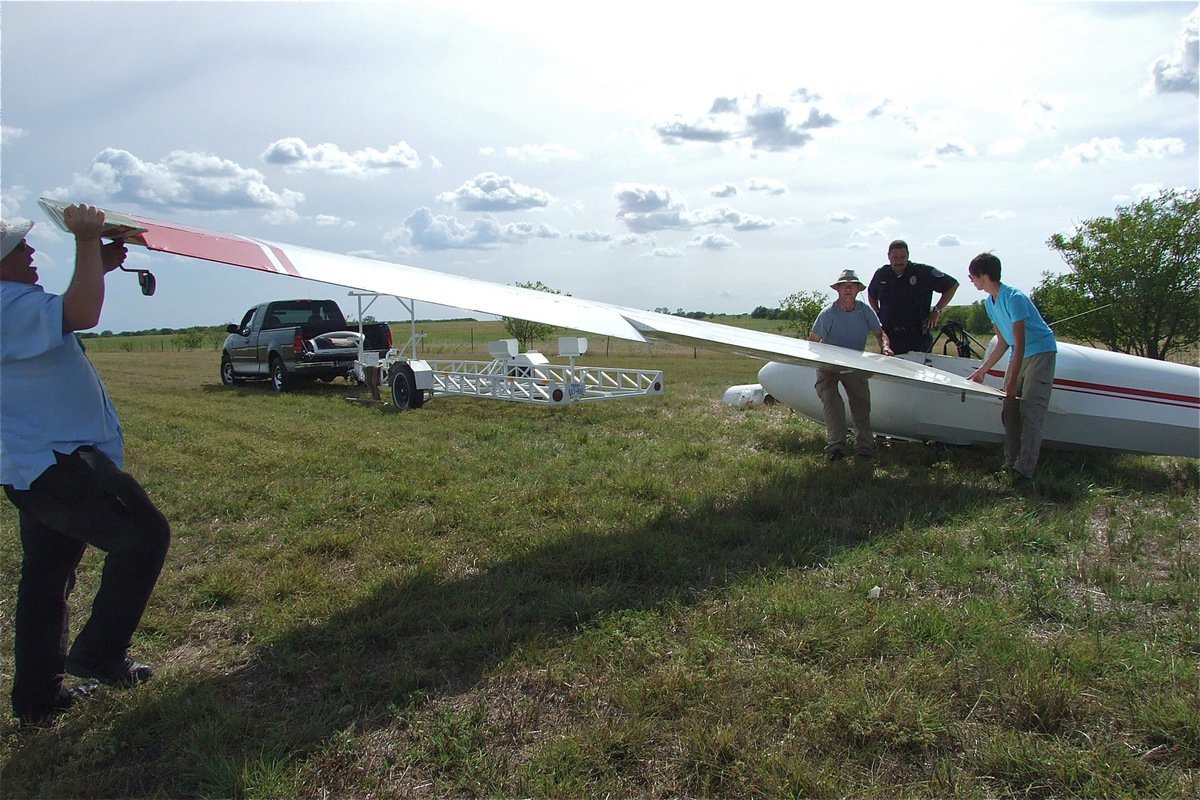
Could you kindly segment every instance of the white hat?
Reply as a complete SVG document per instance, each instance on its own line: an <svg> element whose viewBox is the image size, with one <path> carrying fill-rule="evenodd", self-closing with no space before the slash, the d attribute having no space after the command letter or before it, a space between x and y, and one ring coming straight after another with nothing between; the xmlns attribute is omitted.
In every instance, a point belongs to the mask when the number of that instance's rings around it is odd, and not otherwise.
<svg viewBox="0 0 1200 800"><path fill-rule="evenodd" d="M28 221L12 224L0 219L0 258L7 257L25 238L33 226L34 222Z"/></svg>

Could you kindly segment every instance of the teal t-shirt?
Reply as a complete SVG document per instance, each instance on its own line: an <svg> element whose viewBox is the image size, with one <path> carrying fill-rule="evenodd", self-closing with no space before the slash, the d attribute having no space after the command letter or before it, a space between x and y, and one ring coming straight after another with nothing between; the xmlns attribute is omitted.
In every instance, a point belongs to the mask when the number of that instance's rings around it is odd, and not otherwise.
<svg viewBox="0 0 1200 800"><path fill-rule="evenodd" d="M1018 321L1025 321L1025 356L1057 351L1056 340L1053 333L1027 295L1013 287L1002 284L995 302L989 295L984 300L985 310L1007 343L1012 347L1013 341L1013 324Z"/></svg>

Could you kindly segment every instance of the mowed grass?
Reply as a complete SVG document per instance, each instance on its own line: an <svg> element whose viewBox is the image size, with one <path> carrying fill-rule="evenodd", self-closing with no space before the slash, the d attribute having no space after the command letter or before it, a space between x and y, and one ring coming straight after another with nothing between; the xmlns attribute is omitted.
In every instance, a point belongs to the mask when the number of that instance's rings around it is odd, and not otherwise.
<svg viewBox="0 0 1200 800"><path fill-rule="evenodd" d="M1046 452L1035 492L1015 492L996 476L997 451L895 442L871 465L822 461L823 429L781 408L729 409L719 403L725 386L756 381L757 362L677 348L614 350L585 358L591 364L664 369L668 388L663 397L551 408L439 397L418 411L392 414L342 401L358 391L338 381L278 397L264 384L221 388L214 351L94 353L127 430L128 466L171 519L175 543L132 651L159 669L153 682L128 690L105 690L46 729L2 728L2 797L825 797L1079 797L1122 796L1195 797L1200 791L1198 464L1186 459ZM14 512L3 504L0 565L5 583L0 673L11 678L11 618L20 558ZM75 627L86 614L103 560L89 551L74 595Z"/></svg>

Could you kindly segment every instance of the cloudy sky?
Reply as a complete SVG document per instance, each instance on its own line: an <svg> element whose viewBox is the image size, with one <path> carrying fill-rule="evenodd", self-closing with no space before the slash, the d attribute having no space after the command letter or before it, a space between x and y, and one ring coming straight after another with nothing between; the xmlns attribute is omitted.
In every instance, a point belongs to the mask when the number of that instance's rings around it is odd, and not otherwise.
<svg viewBox="0 0 1200 800"><path fill-rule="evenodd" d="M801 290L822 289L845 267L870 275L894 237L909 241L913 257L960 277L960 302L978 299L964 278L969 258L986 249L1003 258L1006 281L1027 290L1064 266L1045 240L1160 189L1198 185L1197 6L1192 2L864 2L792 3L624 2L594 3L440 0L435 3L56 3L0 2L0 180L4 218L30 217L44 286L61 292L69 278L72 250L35 205L39 195L86 202L156 218L511 283L537 280L576 296L639 307L745 313ZM289 296L331 296L354 308L343 290L136 251L130 265L155 269L160 292L144 299L132 278L113 278L100 328L114 331L233 322L256 301ZM383 319L405 316L392 299L371 312ZM442 308L418 306L419 317L445 315Z"/></svg>

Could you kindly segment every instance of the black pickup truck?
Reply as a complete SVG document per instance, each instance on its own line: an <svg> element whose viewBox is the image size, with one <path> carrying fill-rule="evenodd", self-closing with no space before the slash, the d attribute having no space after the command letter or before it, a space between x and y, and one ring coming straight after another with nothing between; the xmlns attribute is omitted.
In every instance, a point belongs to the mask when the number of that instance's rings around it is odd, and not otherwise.
<svg viewBox="0 0 1200 800"><path fill-rule="evenodd" d="M385 355L393 343L390 327L383 323L370 323L351 326L334 300L299 299L267 302L255 306L247 311L240 324L230 324L222 350L220 372L222 383L231 386L244 380L270 379L277 392L287 392L299 382L316 379L329 380L339 377L352 378L354 363L359 357L359 342L361 337L364 351Z"/></svg>

